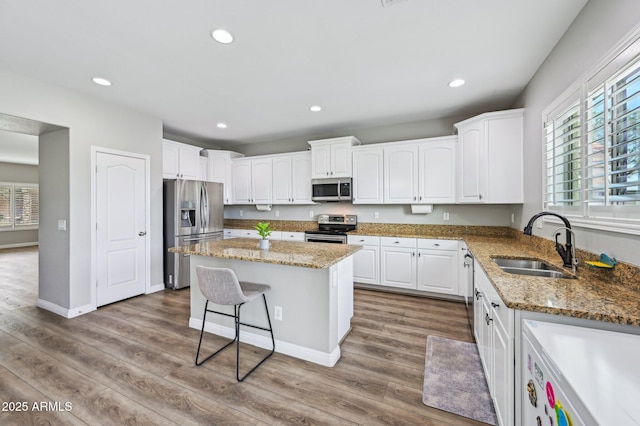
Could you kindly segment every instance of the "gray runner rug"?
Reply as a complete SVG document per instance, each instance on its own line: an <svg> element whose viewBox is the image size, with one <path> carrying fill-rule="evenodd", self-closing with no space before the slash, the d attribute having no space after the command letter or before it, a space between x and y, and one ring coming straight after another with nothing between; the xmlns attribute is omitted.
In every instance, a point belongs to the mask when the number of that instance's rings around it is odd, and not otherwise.
<svg viewBox="0 0 640 426"><path fill-rule="evenodd" d="M427 336L426 356L423 393L423 404L432 407L493 425L497 423L495 412L486 381L477 348L476 344L434 336Z"/></svg>

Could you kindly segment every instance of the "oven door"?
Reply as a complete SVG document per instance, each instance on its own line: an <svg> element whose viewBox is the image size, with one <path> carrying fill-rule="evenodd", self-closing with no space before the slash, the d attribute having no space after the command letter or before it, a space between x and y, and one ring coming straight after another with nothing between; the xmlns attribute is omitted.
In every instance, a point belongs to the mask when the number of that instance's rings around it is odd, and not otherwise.
<svg viewBox="0 0 640 426"><path fill-rule="evenodd" d="M346 244L347 242L347 235L334 235L322 234L306 233L305 236L305 242L318 242L325 243Z"/></svg>

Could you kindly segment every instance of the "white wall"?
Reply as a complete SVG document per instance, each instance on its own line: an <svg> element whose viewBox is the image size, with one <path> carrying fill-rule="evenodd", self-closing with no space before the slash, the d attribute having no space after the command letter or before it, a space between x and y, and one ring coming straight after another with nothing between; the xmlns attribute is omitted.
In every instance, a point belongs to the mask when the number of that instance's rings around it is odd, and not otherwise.
<svg viewBox="0 0 640 426"><path fill-rule="evenodd" d="M590 0L534 76L514 107L525 107L524 121L525 139L525 202L516 222L521 230L532 215L542 210L542 111L566 89L599 61L611 48L640 22L640 0ZM576 228L576 246L597 253L606 253L619 259L640 266L640 238L622 234ZM543 229L534 228L535 234L552 240L551 234L556 227L546 224Z"/></svg>
<svg viewBox="0 0 640 426"><path fill-rule="evenodd" d="M93 98L60 87L27 78L5 71L0 71L0 113L58 125L69 129L69 186L58 189L64 194L68 193L70 206L68 222L69 246L69 259L60 259L61 263L69 261L69 291L68 300L60 301L62 307L71 309L89 304L91 291L91 221L90 155L91 145L150 155L151 159L151 285L162 284L162 123L160 119L117 105L99 101ZM40 270L40 277L51 271ZM96 90L110 90L96 86ZM48 179L41 171L41 179ZM41 225L41 240L43 230Z"/></svg>

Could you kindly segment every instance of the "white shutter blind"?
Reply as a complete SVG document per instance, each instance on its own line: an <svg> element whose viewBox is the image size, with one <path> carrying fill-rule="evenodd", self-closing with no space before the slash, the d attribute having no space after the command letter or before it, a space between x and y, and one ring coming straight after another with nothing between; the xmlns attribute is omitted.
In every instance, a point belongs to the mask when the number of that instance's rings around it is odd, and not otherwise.
<svg viewBox="0 0 640 426"><path fill-rule="evenodd" d="M12 216L12 208L11 203L12 185L8 184L0 184L0 228L6 227L11 228L13 223Z"/></svg>
<svg viewBox="0 0 640 426"><path fill-rule="evenodd" d="M556 114L550 114L545 124L546 179L544 199L546 209L568 213L579 212L582 197L581 190L581 112L580 101L576 101L567 108Z"/></svg>
<svg viewBox="0 0 640 426"><path fill-rule="evenodd" d="M587 197L590 215L601 217L625 217L627 213L639 212L640 208L640 61L637 60L620 72L589 92L587 100L588 154L587 164L588 186Z"/></svg>
<svg viewBox="0 0 640 426"><path fill-rule="evenodd" d="M37 226L39 222L39 189L37 185L20 185L16 184L14 188L15 204L14 210L15 214L15 226L18 227Z"/></svg>

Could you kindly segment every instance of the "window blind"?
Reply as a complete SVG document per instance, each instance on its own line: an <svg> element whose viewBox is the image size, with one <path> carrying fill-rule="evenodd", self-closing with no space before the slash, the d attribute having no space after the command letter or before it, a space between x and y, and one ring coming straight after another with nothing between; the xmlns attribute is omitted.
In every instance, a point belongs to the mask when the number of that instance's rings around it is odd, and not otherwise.
<svg viewBox="0 0 640 426"><path fill-rule="evenodd" d="M11 228L13 223L12 214L12 206L11 202L12 186L5 184L0 184L0 228L3 228L7 227Z"/></svg>
<svg viewBox="0 0 640 426"><path fill-rule="evenodd" d="M28 185L21 186L16 184L14 187L14 205L15 225L16 227L25 226L37 226L39 222L39 190L38 186Z"/></svg>

